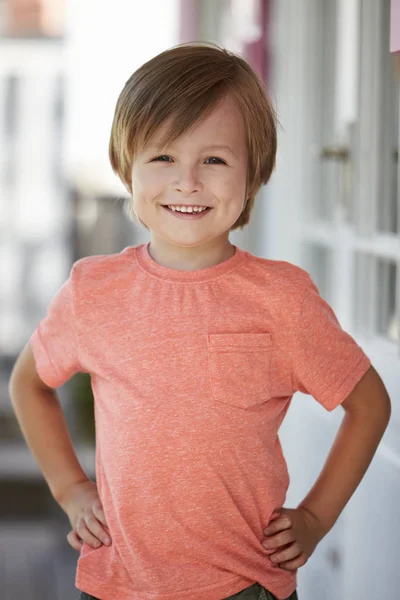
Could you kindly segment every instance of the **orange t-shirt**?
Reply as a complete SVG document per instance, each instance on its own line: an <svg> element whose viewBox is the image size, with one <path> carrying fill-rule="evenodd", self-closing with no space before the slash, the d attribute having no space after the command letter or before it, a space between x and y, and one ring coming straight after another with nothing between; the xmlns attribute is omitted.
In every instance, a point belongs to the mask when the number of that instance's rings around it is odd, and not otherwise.
<svg viewBox="0 0 400 600"><path fill-rule="evenodd" d="M76 587L103 600L222 600L257 581L282 600L296 588L296 574L272 565L262 544L264 529L284 504L290 479L277 433L296 390L310 394L330 412L346 398L371 364L359 345L343 329L306 271L288 262L262 259L236 247L235 255L218 265L195 271L181 271L161 266L151 258L146 243L113 255L86 257L74 263L70 276L50 304L47 315L32 334L31 341L39 377L56 389L79 371L90 373L95 400L96 444L96 478L113 544L94 549L84 543L78 563Z"/></svg>

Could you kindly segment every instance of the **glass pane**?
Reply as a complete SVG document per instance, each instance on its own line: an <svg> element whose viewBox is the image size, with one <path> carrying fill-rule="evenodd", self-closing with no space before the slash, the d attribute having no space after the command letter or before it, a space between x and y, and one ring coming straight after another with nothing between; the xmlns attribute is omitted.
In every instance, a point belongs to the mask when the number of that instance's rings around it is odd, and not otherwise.
<svg viewBox="0 0 400 600"><path fill-rule="evenodd" d="M310 275L317 286L321 295L328 303L332 302L331 286L332 260L332 251L324 246L313 243L304 243L302 254L302 266Z"/></svg>
<svg viewBox="0 0 400 600"><path fill-rule="evenodd" d="M4 122L3 130L5 135L5 142L8 147L8 152L6 152L6 159L4 167L4 181L5 185L11 188L15 182L16 172L15 174L17 160L15 154L15 139L18 132L18 116L17 112L18 102L18 96L20 92L20 78L15 75L9 75L4 78L4 89L5 93L4 106L5 111L3 116Z"/></svg>
<svg viewBox="0 0 400 600"><path fill-rule="evenodd" d="M354 267L354 292L353 315L353 321L356 333L365 334L371 333L370 320L371 309L373 304L371 291L375 287L372 280L372 258L360 253L356 253Z"/></svg>
<svg viewBox="0 0 400 600"><path fill-rule="evenodd" d="M335 129L335 101L336 45L336 2L323 2L323 16L321 30L322 43L319 45L322 49L320 60L320 79L321 83L320 90L321 97L320 101L321 111L321 140L320 145L321 149L331 147L336 138ZM319 219L330 221L334 220L334 212L338 190L338 170L340 166L336 160L327 158L321 158L320 167L319 194L315 201L314 215Z"/></svg>
<svg viewBox="0 0 400 600"><path fill-rule="evenodd" d="M397 272L396 263L392 261L380 259L376 259L376 273L377 313L376 317L377 333L393 341L399 340L398 316L396 313L396 278Z"/></svg>
<svg viewBox="0 0 400 600"><path fill-rule="evenodd" d="M381 58L385 84L381 89L381 107L382 123L380 144L381 148L380 159L380 196L377 203L377 229L382 232L391 233L397 233L399 229L398 206L398 143L399 121L399 76L396 56L388 52L390 33L389 1L385 0L383 4L384 15L383 24L384 28L382 41L384 45L384 50Z"/></svg>
<svg viewBox="0 0 400 600"><path fill-rule="evenodd" d="M376 257L368 254L358 253L355 259L355 300L353 308L353 314L356 331L364 335L378 335L392 341L397 341L399 337L398 316L396 309L396 279L398 271L395 261Z"/></svg>

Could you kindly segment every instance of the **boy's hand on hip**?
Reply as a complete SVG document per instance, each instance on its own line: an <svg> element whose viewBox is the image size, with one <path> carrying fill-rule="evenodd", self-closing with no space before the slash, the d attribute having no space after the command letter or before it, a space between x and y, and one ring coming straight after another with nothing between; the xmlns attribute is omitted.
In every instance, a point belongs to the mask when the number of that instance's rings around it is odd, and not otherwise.
<svg viewBox="0 0 400 600"><path fill-rule="evenodd" d="M70 545L79 552L83 542L94 548L98 548L103 545L110 545L111 541L105 517L100 499L98 495L97 487L94 482L89 480L71 485L63 497L62 507L66 513L73 529L68 533L67 538Z"/></svg>
<svg viewBox="0 0 400 600"><path fill-rule="evenodd" d="M272 550L269 557L273 564L283 569L291 571L297 569L306 563L322 538L323 534L319 523L316 517L306 509L301 507L294 509L280 508L280 516L273 520L264 531L265 537L261 544L268 550Z"/></svg>

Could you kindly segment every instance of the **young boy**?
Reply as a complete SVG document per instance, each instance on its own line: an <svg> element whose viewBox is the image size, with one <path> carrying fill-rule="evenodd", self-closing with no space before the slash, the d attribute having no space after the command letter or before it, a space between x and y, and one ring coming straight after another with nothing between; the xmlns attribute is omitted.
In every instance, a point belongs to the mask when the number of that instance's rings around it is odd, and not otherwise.
<svg viewBox="0 0 400 600"><path fill-rule="evenodd" d="M151 233L151 243L127 248L115 255L87 257L77 261L15 365L10 381L10 396L23 433L44 474L53 495L73 525L67 541L80 552L76 581L82 599L121 600L296 599L296 575L337 519L365 473L390 418L390 400L380 378L359 346L343 329L306 271L290 263L259 258L229 243L229 231L248 224L256 192L269 180L276 159L276 117L262 83L244 60L213 45L190 44L168 50L149 61L131 76L118 99L110 141L110 162L132 196L132 211ZM277 434L295 391L310 394L330 412L340 404L346 411L336 440L318 481L297 508L284 508L289 477ZM90 373L95 400L96 438L96 484L89 480L76 458L55 391L78 371Z"/></svg>

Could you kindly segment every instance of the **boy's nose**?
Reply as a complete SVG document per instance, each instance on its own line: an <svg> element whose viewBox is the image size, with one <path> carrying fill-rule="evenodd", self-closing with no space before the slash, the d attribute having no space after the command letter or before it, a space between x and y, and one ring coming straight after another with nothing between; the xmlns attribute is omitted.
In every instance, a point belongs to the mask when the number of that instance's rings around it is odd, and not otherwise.
<svg viewBox="0 0 400 600"><path fill-rule="evenodd" d="M201 191L202 187L197 175L196 169L187 168L179 171L178 177L176 181L174 186L175 190L184 194L190 194L194 192Z"/></svg>

